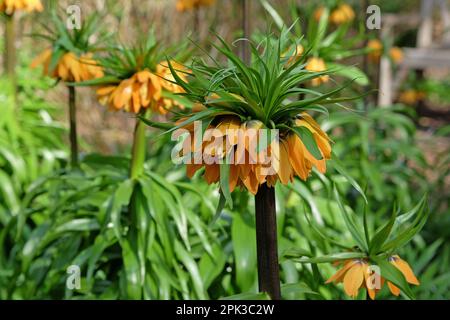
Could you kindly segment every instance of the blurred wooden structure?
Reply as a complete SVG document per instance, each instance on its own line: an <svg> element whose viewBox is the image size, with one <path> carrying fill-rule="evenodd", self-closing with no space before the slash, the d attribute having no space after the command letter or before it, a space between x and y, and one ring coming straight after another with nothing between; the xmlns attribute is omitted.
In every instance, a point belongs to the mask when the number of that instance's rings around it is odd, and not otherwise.
<svg viewBox="0 0 450 320"><path fill-rule="evenodd" d="M388 106L392 104L399 91L401 85L406 78L410 70L423 70L434 67L441 68L450 68L450 16L448 11L447 0L422 0L420 15L413 16L391 15L387 15L383 17L382 38L389 37L391 31L395 25L419 25L416 48L403 48L404 54L404 59L400 66L394 78L391 62L388 57L382 57L380 64L380 72L378 104L381 106ZM444 32L441 43L436 43L433 39L433 11L436 7L439 9L441 16Z"/></svg>

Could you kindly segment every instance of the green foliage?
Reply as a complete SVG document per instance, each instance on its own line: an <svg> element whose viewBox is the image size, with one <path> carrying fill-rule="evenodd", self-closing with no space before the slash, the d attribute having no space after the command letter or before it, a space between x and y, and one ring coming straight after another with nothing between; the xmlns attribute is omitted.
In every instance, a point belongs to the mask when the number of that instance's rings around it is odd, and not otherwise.
<svg viewBox="0 0 450 320"><path fill-rule="evenodd" d="M23 216L34 210L26 205L36 195L32 192L33 187L40 184L42 178L51 174L61 168L66 156L66 151L63 141L59 138L64 130L62 126L53 120L54 108L39 98L25 87L22 94L18 97L23 104L20 110L16 109L12 86L6 79L0 79L2 115L0 123L0 247L0 298L11 298L15 296L10 291L16 284L10 281L20 269L20 252L25 240L20 234L25 234L27 238L32 236L31 230L36 224L27 224ZM39 226L33 234L44 231L44 226ZM43 87L47 86L43 83L39 84ZM11 91L4 90L11 87ZM29 78L31 84L33 78Z"/></svg>
<svg viewBox="0 0 450 320"><path fill-rule="evenodd" d="M28 206L32 208L49 208L38 213L32 212L24 218L34 221L41 216L52 217L44 225L44 231L39 232L26 242L23 250L28 254L20 273L33 285L32 273L39 264L49 266L41 273L48 283L53 283L65 297L93 298L166 299L173 297L189 299L208 297L197 263L191 255L213 254L214 241L205 226L191 210L184 207L179 190L157 175L150 172L135 182L126 178L128 170L127 166L119 167L119 163L126 164L126 159L101 157L97 156L87 158L81 165L82 172L69 173L50 179L34 191L38 194ZM65 289L65 269L71 265L78 265L82 271L82 290L74 292ZM34 292L26 292L32 297L48 298L48 292L36 287ZM67 244L73 244L73 250L67 251ZM137 207L131 209L130 203ZM187 288L194 288L193 292Z"/></svg>
<svg viewBox="0 0 450 320"><path fill-rule="evenodd" d="M311 182L309 188L298 185L291 189L299 194L307 204L306 213L304 220L311 230L298 231L308 236L311 244L296 242L283 253L286 258L303 257L297 260L303 263L321 263L320 270L329 277L333 271L323 263L355 257L368 257L370 250L374 258L379 260L378 255L398 253L410 263L421 281L421 285L407 290L410 297L414 296L420 299L427 297L443 298L443 291L430 278L447 279L447 271L440 266L448 260L449 248L438 246L449 237L444 230L447 225L443 216L447 211L442 198L432 192L437 186L429 182L423 173L428 166L421 151L416 145L415 128L413 122L400 107L388 109L375 109L367 113L364 117L354 114L332 113L322 127L327 130L336 131L333 137L338 140L345 136L346 143L336 143L333 160L329 162L333 170L325 177L318 174L319 179ZM356 213L350 207L338 204L343 200L323 200L331 195L333 181L341 194L345 194L346 201L350 202ZM423 278L421 267L416 264L418 257L423 257L430 268L430 274ZM364 191L367 202L357 193L359 186L358 182L365 186ZM419 204L416 199L429 192L428 209L423 199ZM320 288L320 292L325 296L335 289ZM414 208L403 214L398 214L398 208ZM303 206L299 199L291 202L292 206ZM434 218L443 228L436 229L433 222ZM423 244L436 242L429 249ZM388 297L383 289L381 298ZM434 284L422 286L429 281ZM315 255L309 248L317 250ZM391 218L384 213L391 212ZM408 240L412 243L405 247ZM355 243L359 248L355 249Z"/></svg>

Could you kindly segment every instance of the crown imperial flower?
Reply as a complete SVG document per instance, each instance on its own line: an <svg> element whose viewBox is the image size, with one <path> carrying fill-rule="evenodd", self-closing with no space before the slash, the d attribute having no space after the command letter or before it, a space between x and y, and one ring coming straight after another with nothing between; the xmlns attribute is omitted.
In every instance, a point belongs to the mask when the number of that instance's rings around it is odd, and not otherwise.
<svg viewBox="0 0 450 320"><path fill-rule="evenodd" d="M288 133L269 142L265 152L258 152L257 147L261 140L261 130L268 130L261 121L253 120L242 122L240 118L231 116L219 117L208 128L199 150L195 146L195 139L188 140L187 142L190 151L187 155L190 161L187 165L187 177L192 177L196 171L204 167L206 171L204 175L206 182L210 184L218 182L220 178L220 165L219 161L210 162L206 161L195 162L195 153L199 152L209 158L217 157L215 160L225 161L229 154L232 158L230 163L229 189L231 193L237 186L244 187L253 194L257 193L259 186L266 183L272 188L278 180L285 185L293 181L294 175L304 180L308 178L313 167L315 167L322 173L326 173L326 160L331 159L331 146L329 137L321 129L311 116L304 112L295 121L295 125L309 131L318 147L321 156L320 160L315 158L308 150L300 137L294 133ZM189 126L191 138L195 136L194 126ZM213 140L210 133L214 130L218 130ZM218 145L217 138L222 138ZM263 139L271 139L266 135Z"/></svg>
<svg viewBox="0 0 450 320"><path fill-rule="evenodd" d="M176 7L178 11L185 11L189 10L196 9L202 6L208 6L212 5L215 1L216 0L178 0Z"/></svg>
<svg viewBox="0 0 450 320"><path fill-rule="evenodd" d="M137 72L129 78L122 80L117 84L108 84L103 86L97 90L97 96L100 103L109 106L111 110L118 110L122 109L128 112L139 113L141 109L151 107L152 110L161 114L166 114L168 110L175 106L182 108L183 106L172 99L163 97L163 90L173 93L182 93L183 89L172 82L173 78L169 68L163 64L159 64L154 73L147 69ZM180 69L182 67L174 62L171 63ZM183 74L179 76L185 78Z"/></svg>
<svg viewBox="0 0 450 320"><path fill-rule="evenodd" d="M67 82L78 82L85 81L101 77L104 75L101 67L97 65L96 61L92 59L92 53L84 54L79 57L77 57L74 53L70 52L65 53L58 61L55 67L50 71L50 66L53 53L51 49L46 49L32 62L31 67L35 68L40 65L43 65L44 75Z"/></svg>
<svg viewBox="0 0 450 320"><path fill-rule="evenodd" d="M326 283L343 283L345 293L350 297L354 298L358 295L359 289L363 288L367 290L369 297L373 300L375 299L376 295L382 288L386 281L390 291L390 292L397 297L400 293L400 289L391 282L384 279L381 275L375 275L379 277L379 282L380 286L377 289L371 281L372 274L369 263L367 259L352 259L343 261L337 263L337 265L344 265L337 272L326 281ZM411 268L407 262L403 260L397 255L394 255L388 258L388 261L402 273L408 283L415 285L419 285L420 283L414 274Z"/></svg>
<svg viewBox="0 0 450 320"><path fill-rule="evenodd" d="M338 6L333 10L332 10L330 15L329 17L329 21L336 25L339 25L351 22L355 19L355 15L354 11L350 5L343 3ZM314 20L319 21L324 13L325 7L321 6L314 11Z"/></svg>
<svg viewBox="0 0 450 320"><path fill-rule="evenodd" d="M28 12L36 11L40 12L43 11L43 6L40 0L0 0L0 12L4 12L9 15L13 15L16 11L20 11L22 10Z"/></svg>
<svg viewBox="0 0 450 320"><path fill-rule="evenodd" d="M204 168L204 178L209 185L218 181L225 198L238 186L245 188L255 195L263 184L273 188L279 180L283 185L292 182L295 176L306 181L314 167L320 172L326 173L326 161L331 158L331 140L308 112L310 108L326 112L322 104L333 104L341 99L333 97L346 87L340 87L329 93L315 93L310 96L313 90L301 88L301 84L311 83L316 84L326 82L333 71L327 70L323 60L316 58L307 59L302 46L294 47L286 42L287 37L282 36L278 39L267 38L258 48L253 46L253 58L250 63L246 63L233 53L232 49L218 36L222 46L214 45L229 61L223 65L215 59L215 66L210 66L199 60L195 60L186 73L187 81L178 75L173 66L169 64L176 83L184 89L183 96L195 103L193 109L176 117L173 126L169 131L183 129L189 133L183 143L182 151L177 153L187 166L187 174L190 178L198 171ZM196 137L195 122L200 122L204 133L199 141ZM300 101L298 98L300 93L305 93ZM342 98L347 101L353 98Z"/></svg>

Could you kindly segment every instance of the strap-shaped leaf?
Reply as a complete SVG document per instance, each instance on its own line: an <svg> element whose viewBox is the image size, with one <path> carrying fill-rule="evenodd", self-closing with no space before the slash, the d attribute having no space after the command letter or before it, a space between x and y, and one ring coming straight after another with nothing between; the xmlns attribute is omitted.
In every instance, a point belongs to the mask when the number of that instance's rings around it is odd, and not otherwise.
<svg viewBox="0 0 450 320"><path fill-rule="evenodd" d="M257 293L250 292L248 293L243 293L226 297L219 299L222 300L270 300L270 299L269 295L265 292Z"/></svg>
<svg viewBox="0 0 450 320"><path fill-rule="evenodd" d="M304 211L305 219L307 220L308 224L311 228L313 232L317 234L318 236L326 241L335 245L341 248L346 249L350 249L350 248L342 244L333 238L327 235L319 229L315 222L310 218L305 209Z"/></svg>
<svg viewBox="0 0 450 320"><path fill-rule="evenodd" d="M400 248L407 243L422 229L426 222L430 214L430 210L428 210L426 202L426 198L423 198L418 207L415 208L414 211L418 212L417 216L413 223L404 230L396 234L393 238L386 242L384 244L381 249L383 251L387 251Z"/></svg>
<svg viewBox="0 0 450 320"><path fill-rule="evenodd" d="M321 263L330 263L343 260L354 259L360 259L368 257L362 252L342 252L340 253L331 254L313 258L307 257L303 257L292 259L295 261L301 263L314 263L312 264Z"/></svg>
<svg viewBox="0 0 450 320"><path fill-rule="evenodd" d="M134 188L134 182L129 179L121 183L114 194L111 198L110 207L110 213L111 221L113 225L113 228L115 235L119 241L122 239L121 216L122 210L123 207L129 204L130 199Z"/></svg>
<svg viewBox="0 0 450 320"><path fill-rule="evenodd" d="M212 220L209 225L210 226L214 225L215 223L219 218L224 208L226 203L226 199L220 189L219 194L220 194L219 198L219 201L216 210L215 209L215 214Z"/></svg>
<svg viewBox="0 0 450 320"><path fill-rule="evenodd" d="M54 71L58 64L60 60L63 56L65 53L65 51L61 49L58 48L58 49L52 52L51 58L48 70L51 74Z"/></svg>
<svg viewBox="0 0 450 320"><path fill-rule="evenodd" d="M118 78L114 76L105 76L103 77L89 80L77 82L71 82L67 83L68 85L73 86L95 86L113 84L118 84L121 80Z"/></svg>
<svg viewBox="0 0 450 320"><path fill-rule="evenodd" d="M414 299L414 295L411 290L405 278L401 272L384 257L375 257L371 259L381 268L381 276L395 285L402 290L402 291L409 299Z"/></svg>
<svg viewBox="0 0 450 320"><path fill-rule="evenodd" d="M335 185L333 187L335 198L337 202L341 212L342 216L347 227L352 236L359 247L367 252L368 252L368 245L365 240L365 238L363 234L356 224L352 219L344 207L340 199L339 194Z"/></svg>
<svg viewBox="0 0 450 320"><path fill-rule="evenodd" d="M394 208L390 219L372 238L369 244L369 254L377 254L379 250L385 242L389 237L390 235L397 216L397 210Z"/></svg>
<svg viewBox="0 0 450 320"><path fill-rule="evenodd" d="M335 73L338 75L351 79L355 79L355 83L359 84L357 85L365 86L369 84L369 81L367 76L362 70L355 66L350 66L334 63L327 63L327 67L336 69Z"/></svg>
<svg viewBox="0 0 450 320"><path fill-rule="evenodd" d="M344 166L340 161L338 156L332 150L332 155L333 157L331 161L327 163L342 175L345 177L350 184L358 191L364 199L367 205L368 201L364 191L363 190L356 180L347 172Z"/></svg>
<svg viewBox="0 0 450 320"><path fill-rule="evenodd" d="M141 115L139 115L138 118L148 126L159 129L164 130L168 130L172 129L175 125L171 123L154 121L148 119Z"/></svg>
<svg viewBox="0 0 450 320"><path fill-rule="evenodd" d="M290 284L285 284L281 286L281 294L283 298L290 294L309 294L318 295L320 294L315 291L314 291L304 283L288 283Z"/></svg>
<svg viewBox="0 0 450 320"><path fill-rule="evenodd" d="M222 193L231 209L233 207L233 203L232 201L231 194L229 186L230 168L230 161L231 157L234 153L230 152L224 160L220 165L220 188Z"/></svg>
<svg viewBox="0 0 450 320"><path fill-rule="evenodd" d="M282 18L276 10L269 4L267 0L262 0L261 3L266 11L272 16L273 21L274 21L276 26L281 30L286 27L286 26Z"/></svg>

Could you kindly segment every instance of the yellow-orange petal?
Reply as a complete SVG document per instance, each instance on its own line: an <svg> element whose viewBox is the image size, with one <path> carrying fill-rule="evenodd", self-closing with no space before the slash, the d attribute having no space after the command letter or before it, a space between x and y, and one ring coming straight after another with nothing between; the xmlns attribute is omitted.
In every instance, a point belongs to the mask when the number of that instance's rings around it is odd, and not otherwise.
<svg viewBox="0 0 450 320"><path fill-rule="evenodd" d="M389 289L393 295L398 296L399 296L400 292L400 289L396 286L390 282L389 281L387 282Z"/></svg>
<svg viewBox="0 0 450 320"><path fill-rule="evenodd" d="M343 279L347 271L358 262L354 260L349 260L345 262L344 266L340 269L328 279L325 283L327 284L332 282L336 282L337 283L342 282Z"/></svg>
<svg viewBox="0 0 450 320"><path fill-rule="evenodd" d="M205 174L204 176L207 183L210 184L214 183L218 181L220 176L220 168L218 164L212 164L210 165L205 165Z"/></svg>
<svg viewBox="0 0 450 320"><path fill-rule="evenodd" d="M98 89L97 88L96 94L99 96L109 95L110 94L115 90L116 86L115 86L111 85L113 86L108 86L102 87Z"/></svg>
<svg viewBox="0 0 450 320"><path fill-rule="evenodd" d="M364 278L365 284L364 282L368 294L372 301L373 300L374 300L378 291L381 290L382 284L381 282L380 284L380 288L373 288L373 283L371 283L372 278L370 272L369 274L368 264L364 273Z"/></svg>
<svg viewBox="0 0 450 320"><path fill-rule="evenodd" d="M35 68L41 64L48 62L50 59L52 54L52 50L51 49L47 49L45 50L33 60L30 66L31 68Z"/></svg>
<svg viewBox="0 0 450 320"><path fill-rule="evenodd" d="M248 190L250 192L254 195L257 193L259 185L258 180L254 172L250 171L246 178L242 180L245 186Z"/></svg>
<svg viewBox="0 0 450 320"><path fill-rule="evenodd" d="M234 164L230 164L229 183L229 188L230 192L233 192L236 186L239 179L239 170L238 166Z"/></svg>
<svg viewBox="0 0 450 320"><path fill-rule="evenodd" d="M304 154L303 149L300 144L300 138L295 134L291 134L287 140L289 149L289 159L292 167L296 175L300 177L302 180L306 180L309 174L308 168L306 164L306 159Z"/></svg>
<svg viewBox="0 0 450 320"><path fill-rule="evenodd" d="M304 112L300 114L302 118L306 123L308 123L313 130L326 140L330 140L327 134L322 130L320 126L308 113Z"/></svg>
<svg viewBox="0 0 450 320"><path fill-rule="evenodd" d="M186 167L186 173L189 178L192 178L197 171L204 165L200 164L187 164Z"/></svg>
<svg viewBox="0 0 450 320"><path fill-rule="evenodd" d="M251 165L245 162L239 165L239 176L243 181L247 178L251 171Z"/></svg>
<svg viewBox="0 0 450 320"><path fill-rule="evenodd" d="M363 283L364 277L364 273L365 267L363 263L357 262L359 263L357 263L351 267L345 275L343 280L344 286L344 290L346 294L353 298L357 296L359 288L360 288Z"/></svg>
<svg viewBox="0 0 450 320"><path fill-rule="evenodd" d="M116 109L119 109L124 107L125 106L129 105L131 97L133 92L132 88L132 84L129 82L122 82L128 84L119 86L116 90L116 95L114 101L114 105Z"/></svg>
<svg viewBox="0 0 450 320"><path fill-rule="evenodd" d="M278 173L278 177L280 178L281 183L285 184L285 185L289 183L293 174L292 168L291 164L289 160L289 155L287 143L283 140L281 144L280 145L280 161Z"/></svg>
<svg viewBox="0 0 450 320"><path fill-rule="evenodd" d="M389 53L391 58L395 64L399 64L403 61L404 57L403 51L398 47L392 47Z"/></svg>
<svg viewBox="0 0 450 320"><path fill-rule="evenodd" d="M137 80L142 83L146 82L151 78L151 74L148 70L145 70L138 72L136 75Z"/></svg>
<svg viewBox="0 0 450 320"><path fill-rule="evenodd" d="M316 143L324 159L330 159L331 157L331 147L330 143L317 133L314 133L313 135Z"/></svg>
<svg viewBox="0 0 450 320"><path fill-rule="evenodd" d="M140 110L142 106L140 101L139 92L138 90L134 90L132 94L133 109L134 113L139 113Z"/></svg>
<svg viewBox="0 0 450 320"><path fill-rule="evenodd" d="M57 76L64 81L70 80L69 79L69 72L65 61L68 59L64 59L64 56L58 64L57 69Z"/></svg>
<svg viewBox="0 0 450 320"><path fill-rule="evenodd" d="M419 285L420 284L419 280L415 276L413 271L407 262L403 260L398 256L394 256L393 258L392 256L391 262L396 268L400 270L405 277L408 283L415 285Z"/></svg>

